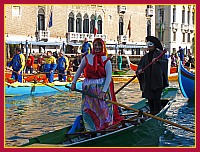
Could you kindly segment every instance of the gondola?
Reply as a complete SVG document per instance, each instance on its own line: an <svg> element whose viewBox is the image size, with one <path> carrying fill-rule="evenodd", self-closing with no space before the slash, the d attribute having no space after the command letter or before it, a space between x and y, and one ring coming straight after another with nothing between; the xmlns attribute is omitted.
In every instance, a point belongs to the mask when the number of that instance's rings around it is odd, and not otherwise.
<svg viewBox="0 0 200 152"><path fill-rule="evenodd" d="M180 88L181 91L184 97L189 99L189 101L194 101L195 97L195 74L187 70L182 63L181 61L180 63L178 73L178 80Z"/></svg>
<svg viewBox="0 0 200 152"><path fill-rule="evenodd" d="M130 107L140 110L139 113L134 111L121 108L121 113L124 117L124 120L120 124L111 126L108 128L94 132L87 132L82 129L84 128L76 128L75 132L69 133L69 130L73 128L75 124L71 126L67 126L61 129L53 131L43 135L29 139L29 142L22 145L19 147L80 147L133 147L158 146L159 142L159 138L163 133L166 127L163 125L163 121L160 121L157 119L143 115L144 112L148 112L149 108L148 103L146 99L143 99ZM177 88L168 87L164 89L161 100L163 109L155 116L162 118L164 118L167 110L175 100L177 92Z"/></svg>

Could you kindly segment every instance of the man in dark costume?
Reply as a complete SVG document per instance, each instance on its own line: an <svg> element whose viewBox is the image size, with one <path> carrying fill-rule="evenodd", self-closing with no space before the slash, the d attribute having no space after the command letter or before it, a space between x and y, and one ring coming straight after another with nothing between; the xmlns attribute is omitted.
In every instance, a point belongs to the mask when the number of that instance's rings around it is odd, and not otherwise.
<svg viewBox="0 0 200 152"><path fill-rule="evenodd" d="M166 57L163 55L160 59L151 65L141 74L138 77L140 84L140 88L143 94L143 98L144 97L149 100L148 101L150 108L150 113L155 115L156 114L161 110L161 103L160 99L161 97L162 91L165 87L169 86L168 81L168 74L167 76L168 70L168 60L164 58ZM146 39L149 52L142 57L138 65L138 68L136 72L137 73L141 72L143 68L156 59L159 55L163 53L163 48L158 38L151 36L147 36Z"/></svg>

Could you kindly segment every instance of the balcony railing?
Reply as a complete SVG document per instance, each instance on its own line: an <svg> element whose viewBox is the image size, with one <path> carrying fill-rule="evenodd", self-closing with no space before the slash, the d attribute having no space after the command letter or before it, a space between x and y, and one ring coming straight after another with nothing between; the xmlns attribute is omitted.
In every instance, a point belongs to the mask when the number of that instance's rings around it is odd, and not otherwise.
<svg viewBox="0 0 200 152"><path fill-rule="evenodd" d="M185 23L181 24L181 28L182 32L188 32L189 28L189 25L187 24L183 24Z"/></svg>
<svg viewBox="0 0 200 152"><path fill-rule="evenodd" d="M118 5L118 13L120 13L124 14L126 12L127 8L127 6L122 5Z"/></svg>
<svg viewBox="0 0 200 152"><path fill-rule="evenodd" d="M126 35L118 35L117 38L118 42L124 43L122 42L128 42L128 36Z"/></svg>
<svg viewBox="0 0 200 152"><path fill-rule="evenodd" d="M191 33L194 32L194 25L189 25L189 29Z"/></svg>
<svg viewBox="0 0 200 152"><path fill-rule="evenodd" d="M95 38L100 38L104 40L105 42L107 38L107 35L103 34L96 34L96 35L94 38L94 34L84 33L69 32L67 33L66 34L67 42L78 41L76 42L83 41L84 41L84 38L87 37L88 37L89 41L93 41L94 39Z"/></svg>
<svg viewBox="0 0 200 152"><path fill-rule="evenodd" d="M37 41L48 41L48 40L50 36L50 31L42 30L40 30L36 32L36 37Z"/></svg>
<svg viewBox="0 0 200 152"><path fill-rule="evenodd" d="M177 30L178 28L178 23L172 23L172 29L173 29Z"/></svg>
<svg viewBox="0 0 200 152"><path fill-rule="evenodd" d="M154 8L152 7L148 8L146 10L146 16L148 17L152 17L154 13Z"/></svg>

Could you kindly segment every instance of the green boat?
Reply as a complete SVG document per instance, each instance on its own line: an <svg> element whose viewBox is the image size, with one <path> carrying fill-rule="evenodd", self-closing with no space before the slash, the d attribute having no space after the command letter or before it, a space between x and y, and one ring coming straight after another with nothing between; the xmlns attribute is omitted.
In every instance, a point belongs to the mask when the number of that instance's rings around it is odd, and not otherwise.
<svg viewBox="0 0 200 152"><path fill-rule="evenodd" d="M74 126L68 126L59 130L56 130L40 136L29 139L29 142L20 146L21 147L31 146L32 147L153 147L158 146L159 142L159 138L163 133L165 129L164 122L157 119L152 118L142 114L149 111L148 103L146 99L143 99L129 108L134 108L140 110L139 112L135 112L132 110L122 109L121 115L122 115L126 118L119 124L106 129L107 130L102 130L94 132L86 132L80 128L81 129L76 129L74 133L68 134L69 130ZM177 88L168 88L163 91L161 100L163 109L154 117L164 118L167 110L175 100L177 92Z"/></svg>

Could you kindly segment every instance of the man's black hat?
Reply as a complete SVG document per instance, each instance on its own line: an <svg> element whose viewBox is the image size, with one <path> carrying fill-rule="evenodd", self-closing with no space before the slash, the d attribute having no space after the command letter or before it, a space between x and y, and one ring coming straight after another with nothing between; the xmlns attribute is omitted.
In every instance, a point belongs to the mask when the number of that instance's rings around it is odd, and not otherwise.
<svg viewBox="0 0 200 152"><path fill-rule="evenodd" d="M163 47L160 41L157 37L152 36L148 36L146 37L147 43L149 41L154 43L156 47L157 48L161 50L163 50Z"/></svg>

